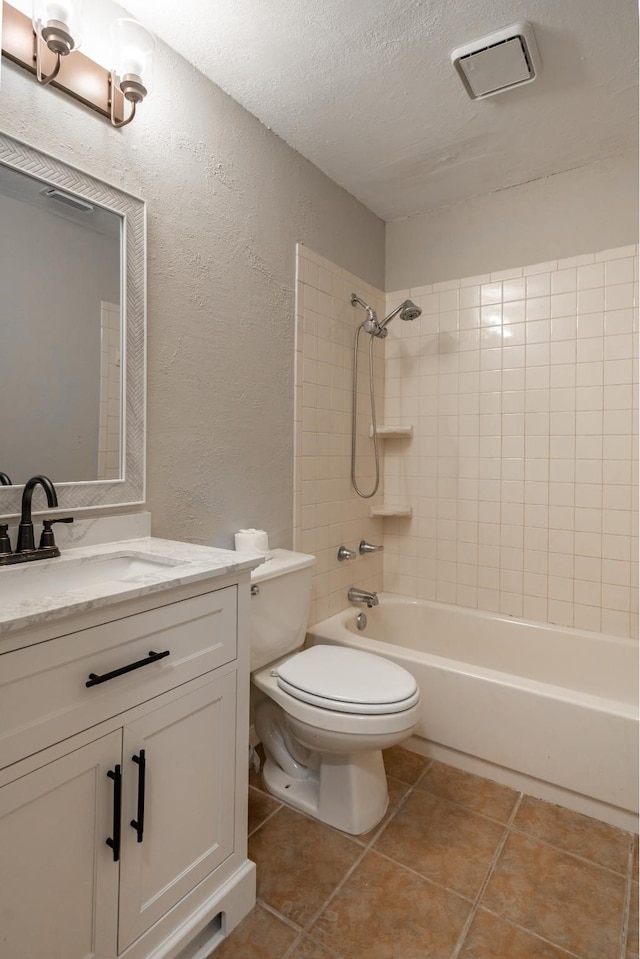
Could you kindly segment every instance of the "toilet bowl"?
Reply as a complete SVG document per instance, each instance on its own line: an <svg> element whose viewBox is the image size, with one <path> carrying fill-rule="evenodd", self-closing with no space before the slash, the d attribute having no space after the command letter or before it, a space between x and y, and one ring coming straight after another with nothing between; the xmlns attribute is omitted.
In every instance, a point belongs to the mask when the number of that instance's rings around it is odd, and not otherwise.
<svg viewBox="0 0 640 959"><path fill-rule="evenodd" d="M316 646L300 650L306 630L314 557L276 549L268 561L252 573L251 643L254 726L267 754L262 776L268 791L291 805L331 825L355 835L371 830L383 817L388 804L387 784L381 750L406 739L416 728L420 715L420 693L413 676L397 664L376 655L335 645Z"/></svg>

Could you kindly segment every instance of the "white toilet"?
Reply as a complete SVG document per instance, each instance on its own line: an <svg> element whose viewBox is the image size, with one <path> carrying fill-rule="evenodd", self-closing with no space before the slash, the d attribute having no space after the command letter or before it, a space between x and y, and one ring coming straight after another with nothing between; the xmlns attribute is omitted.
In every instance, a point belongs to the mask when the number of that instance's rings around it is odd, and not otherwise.
<svg viewBox="0 0 640 959"><path fill-rule="evenodd" d="M272 794L324 822L355 835L368 831L382 819L388 804L387 786L381 750L399 742L415 731L420 715L420 691L411 673L381 657L337 645L318 645L301 651L306 632L315 557L276 548L265 563L252 572L251 625L251 661L255 730L265 749L264 784Z"/></svg>

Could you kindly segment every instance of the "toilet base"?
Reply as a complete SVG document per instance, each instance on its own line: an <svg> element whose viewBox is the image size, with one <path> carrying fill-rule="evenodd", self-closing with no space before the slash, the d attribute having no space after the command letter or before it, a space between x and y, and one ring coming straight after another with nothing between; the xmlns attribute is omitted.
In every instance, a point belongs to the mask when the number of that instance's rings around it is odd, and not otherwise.
<svg viewBox="0 0 640 959"><path fill-rule="evenodd" d="M386 777L381 750L340 754L315 754L316 767L308 767L306 779L292 778L271 758L267 757L263 770L264 783L270 793L292 806L325 823L353 835L358 835L369 831L381 821L388 807L388 794Z"/></svg>

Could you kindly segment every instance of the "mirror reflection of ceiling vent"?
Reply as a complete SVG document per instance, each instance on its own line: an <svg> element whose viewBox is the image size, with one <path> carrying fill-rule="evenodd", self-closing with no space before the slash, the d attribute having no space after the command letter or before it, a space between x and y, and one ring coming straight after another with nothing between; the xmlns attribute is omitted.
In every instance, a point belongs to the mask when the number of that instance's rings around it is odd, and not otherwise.
<svg viewBox="0 0 640 959"><path fill-rule="evenodd" d="M461 79L467 93L471 99L485 98L533 81L539 73L541 65L533 29L530 23L523 21L516 23L457 48L451 54L451 60Z"/></svg>
<svg viewBox="0 0 640 959"><path fill-rule="evenodd" d="M47 197L69 206L76 210L84 213L88 212L92 212L94 208L93 204L54 188L42 190L41 193Z"/></svg>

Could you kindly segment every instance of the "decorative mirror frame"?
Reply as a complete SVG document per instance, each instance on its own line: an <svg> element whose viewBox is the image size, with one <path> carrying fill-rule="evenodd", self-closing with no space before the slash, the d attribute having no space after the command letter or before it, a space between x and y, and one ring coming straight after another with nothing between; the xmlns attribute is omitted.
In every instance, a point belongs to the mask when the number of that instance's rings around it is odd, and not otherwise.
<svg viewBox="0 0 640 959"><path fill-rule="evenodd" d="M146 377L145 342L146 322L146 209L143 201L61 161L10 137L0 134L0 163L69 192L120 215L123 219L121 259L121 313L125 334L123 338L123 374L124 406L121 466L121 478L117 480L56 483L60 511L73 511L140 504L145 502L145 411ZM9 517L21 513L22 486L5 487L0 486L0 516ZM10 473L10 463L3 466Z"/></svg>

